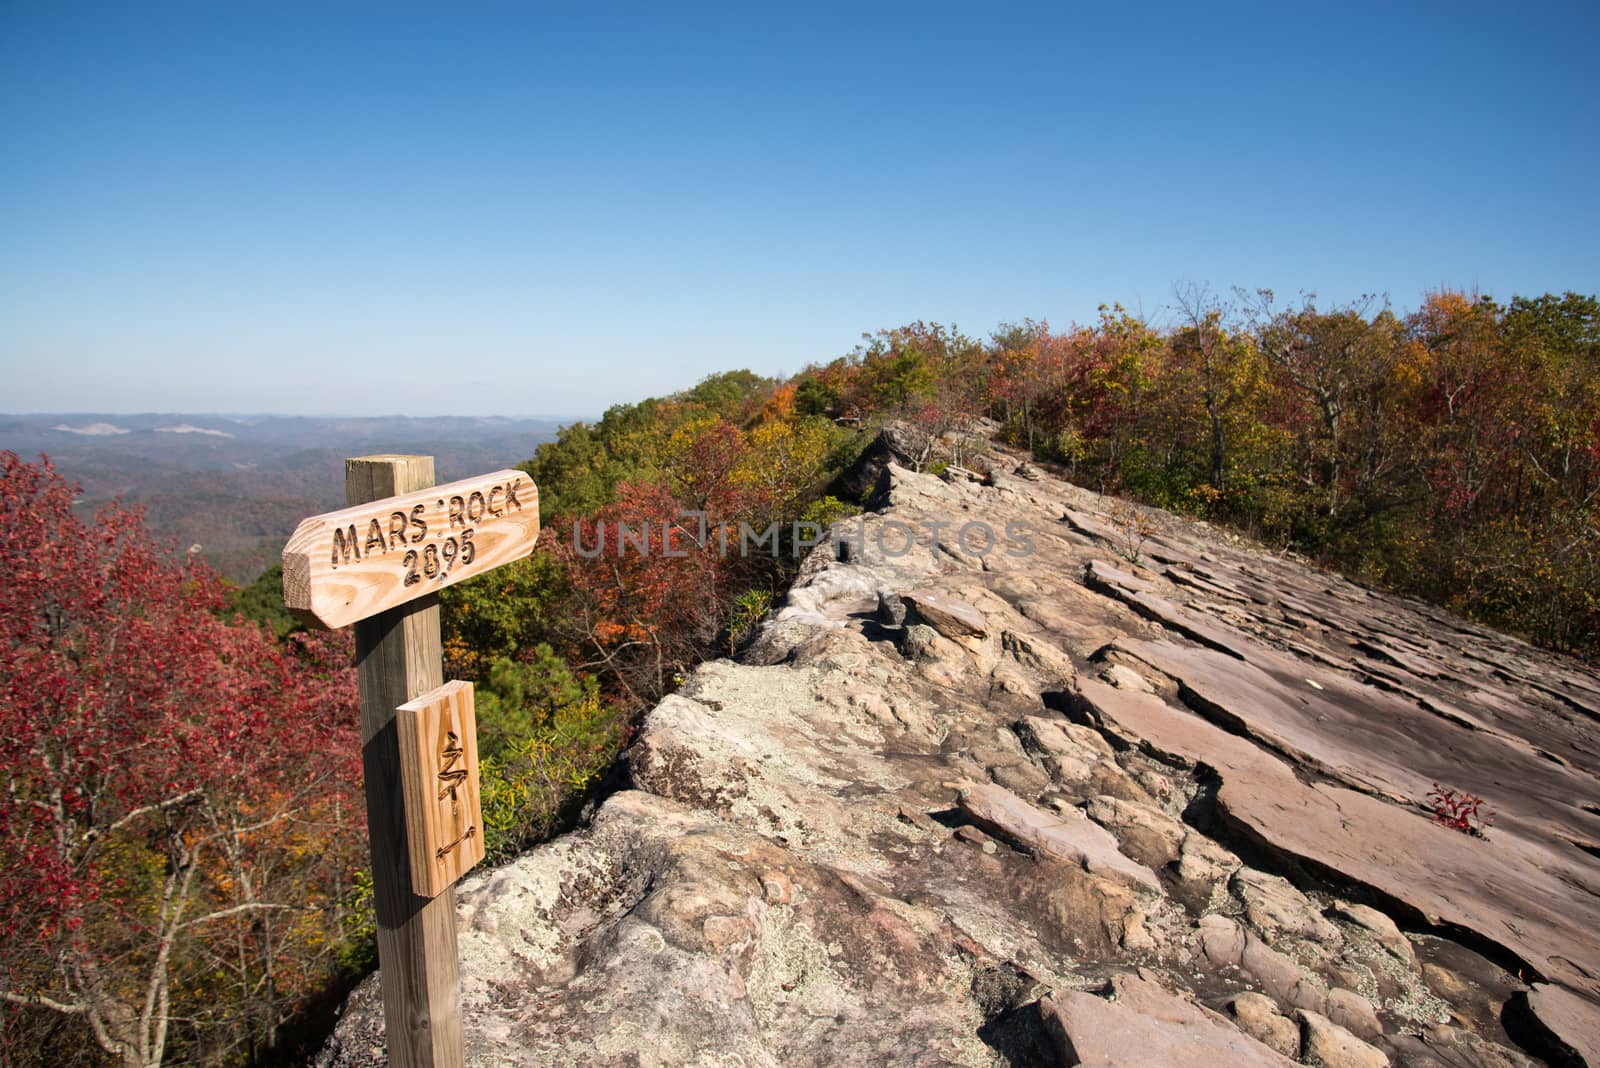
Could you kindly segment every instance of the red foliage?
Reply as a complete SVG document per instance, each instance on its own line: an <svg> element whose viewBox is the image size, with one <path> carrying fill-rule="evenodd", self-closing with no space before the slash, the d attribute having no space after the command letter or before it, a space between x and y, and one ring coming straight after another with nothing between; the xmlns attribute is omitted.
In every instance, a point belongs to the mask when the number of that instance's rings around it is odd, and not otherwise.
<svg viewBox="0 0 1600 1068"><path fill-rule="evenodd" d="M723 484L701 483L702 496L684 502L657 483L635 482L619 485L616 501L573 524L573 543L558 542L552 548L564 561L574 601L569 609L584 632L583 639L598 659L584 666L605 668L639 698L653 698L670 688L672 676L687 672L725 624L725 597L735 575L743 569L735 518L707 507L704 526L697 515L683 514L703 503L715 504L727 495Z"/></svg>
<svg viewBox="0 0 1600 1068"><path fill-rule="evenodd" d="M1483 799L1474 794L1445 787L1435 783L1427 796L1435 822L1461 832L1484 838L1486 829L1493 824L1494 815L1487 807Z"/></svg>
<svg viewBox="0 0 1600 1068"><path fill-rule="evenodd" d="M747 507L746 492L732 477L748 449L743 436L736 427L724 420L718 420L695 433L677 467L676 481L685 500L684 507L707 512L709 516L730 516Z"/></svg>
<svg viewBox="0 0 1600 1068"><path fill-rule="evenodd" d="M287 652L256 625L221 619L221 584L203 564L177 562L146 533L139 514L111 507L87 525L72 513L73 492L47 461L34 465L0 451L0 756L9 787L0 816L0 989L48 996L65 1005L86 1005L91 1022L115 1018L113 983L93 978L115 950L163 989L169 960L160 951L208 911L238 906L234 900L199 900L203 871L246 844L247 826L275 825L309 804L344 796L355 815L360 751L348 646L333 636L309 636ZM129 856L153 858L168 903L155 910L147 889L130 885ZM157 1021L141 1017L142 1041L156 1034ZM113 1038L134 1042L136 1037L113 1026Z"/></svg>
<svg viewBox="0 0 1600 1068"><path fill-rule="evenodd" d="M579 519L556 519L556 529L573 536L553 542L551 550L562 560L572 599L565 609L583 652L579 662L585 669L602 670L639 700L654 700L671 688L673 677L687 673L726 627L733 599L752 582L758 564L741 551L740 524L746 521L758 535L778 510L771 485L741 473L750 451L743 434L721 419L698 429L684 442L662 481L631 481L618 485L614 501Z"/></svg>

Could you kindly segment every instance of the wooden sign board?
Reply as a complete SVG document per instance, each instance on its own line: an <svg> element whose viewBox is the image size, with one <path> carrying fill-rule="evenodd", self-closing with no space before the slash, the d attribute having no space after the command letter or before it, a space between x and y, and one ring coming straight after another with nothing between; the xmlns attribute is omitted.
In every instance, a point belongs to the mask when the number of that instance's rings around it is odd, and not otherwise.
<svg viewBox="0 0 1600 1068"><path fill-rule="evenodd" d="M395 717L401 761L401 774L413 892L426 898L435 898L486 856L481 812L478 757L476 744L473 685L467 681L451 681L396 709Z"/></svg>
<svg viewBox="0 0 1600 1068"><path fill-rule="evenodd" d="M533 481L523 471L501 471L308 518L299 524L283 551L284 603L301 616L329 628L341 627L531 554L539 533L538 493Z"/></svg>

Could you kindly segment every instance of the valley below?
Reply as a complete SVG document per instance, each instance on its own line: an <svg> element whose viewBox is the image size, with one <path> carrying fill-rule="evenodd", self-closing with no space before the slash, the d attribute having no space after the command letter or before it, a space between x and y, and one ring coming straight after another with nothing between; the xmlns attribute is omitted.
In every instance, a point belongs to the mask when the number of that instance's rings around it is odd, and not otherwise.
<svg viewBox="0 0 1600 1068"><path fill-rule="evenodd" d="M553 439L561 421L551 418L394 417L366 418L153 414L57 413L0 416L0 446L33 461L43 454L81 490L76 507L84 519L112 501L144 510L147 526L180 554L193 551L225 578L238 585L248 584L276 561L285 539L302 517L344 506L344 459L377 452L410 452L434 455L440 482L523 463L541 443Z"/></svg>

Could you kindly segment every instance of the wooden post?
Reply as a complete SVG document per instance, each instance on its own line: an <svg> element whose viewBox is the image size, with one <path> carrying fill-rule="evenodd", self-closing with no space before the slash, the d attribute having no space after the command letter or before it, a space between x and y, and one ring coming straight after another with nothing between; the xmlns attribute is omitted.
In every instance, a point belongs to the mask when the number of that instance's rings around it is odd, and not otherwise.
<svg viewBox="0 0 1600 1068"><path fill-rule="evenodd" d="M463 1060L453 882L484 855L478 808L476 753L470 683L444 688L437 590L533 553L539 532L537 488L523 472L508 469L438 487L431 456L381 455L346 460L347 509L306 518L283 550L284 604L315 626L355 626L364 773L388 1061L398 1068L462 1068ZM409 842L405 786L408 765L421 833L436 833L447 824L454 833L432 846L434 863L422 865L427 879L413 882L413 843ZM423 799L447 782L448 811L430 813ZM396 719L401 705L415 735L403 751ZM447 718L444 747L434 731Z"/></svg>
<svg viewBox="0 0 1600 1068"><path fill-rule="evenodd" d="M459 973L453 886L428 899L413 893L395 709L442 684L442 656L437 595L431 593L355 623L365 784L388 1060L394 1068L461 1068L464 1063L459 998ZM349 459L346 468L347 503L358 505L435 486L433 457L388 455Z"/></svg>

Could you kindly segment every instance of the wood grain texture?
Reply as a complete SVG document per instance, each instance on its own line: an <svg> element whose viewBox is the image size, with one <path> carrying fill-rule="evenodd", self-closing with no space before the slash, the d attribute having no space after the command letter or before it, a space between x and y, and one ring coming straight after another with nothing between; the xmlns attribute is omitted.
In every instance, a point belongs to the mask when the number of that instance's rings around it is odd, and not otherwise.
<svg viewBox="0 0 1600 1068"><path fill-rule="evenodd" d="M285 605L308 621L331 628L344 626L531 554L539 533L538 492L528 474L504 470L440 486L427 486L354 503L345 509L307 518L299 524L282 551ZM347 479L354 476L376 485L370 471L385 462L408 463L419 458L367 457L347 461Z"/></svg>
<svg viewBox="0 0 1600 1068"><path fill-rule="evenodd" d="M417 896L412 889L395 708L441 685L442 673L437 597L431 594L357 623L355 630L366 794L388 1062L396 1068L460 1068L463 1064L454 891L450 886L432 899ZM347 461L347 497L354 503L410 493L433 483L432 457L368 457Z"/></svg>
<svg viewBox="0 0 1600 1068"><path fill-rule="evenodd" d="M396 725L400 751L413 891L425 897L437 896L485 857L474 712L474 691L471 682L451 681L396 709Z"/></svg>

